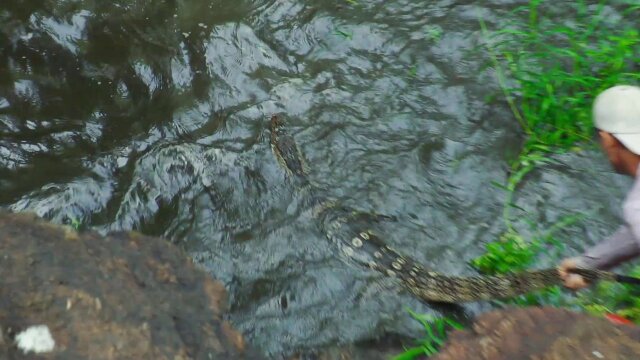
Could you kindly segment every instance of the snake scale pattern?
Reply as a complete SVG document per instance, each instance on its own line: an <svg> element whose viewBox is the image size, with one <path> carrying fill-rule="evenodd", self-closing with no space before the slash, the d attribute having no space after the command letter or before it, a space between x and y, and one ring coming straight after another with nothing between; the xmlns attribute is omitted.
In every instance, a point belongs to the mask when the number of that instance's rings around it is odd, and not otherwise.
<svg viewBox="0 0 640 360"><path fill-rule="evenodd" d="M370 230L371 224L382 221L383 216L359 211L342 206L336 201L324 196L320 188L313 185L309 179L304 158L292 135L288 133L283 120L278 116L273 116L270 121L270 143L275 157L291 178L295 179L299 187L306 189L309 193L314 215L321 230L332 243L350 260L379 272L387 276L397 278L407 290L424 301L429 302L455 303L508 298L562 283L555 268L520 272L496 276L474 276L464 277L450 276L429 270L414 260L386 245L381 237ZM615 280L615 274L603 270L581 270L581 274L591 281L602 280Z"/></svg>

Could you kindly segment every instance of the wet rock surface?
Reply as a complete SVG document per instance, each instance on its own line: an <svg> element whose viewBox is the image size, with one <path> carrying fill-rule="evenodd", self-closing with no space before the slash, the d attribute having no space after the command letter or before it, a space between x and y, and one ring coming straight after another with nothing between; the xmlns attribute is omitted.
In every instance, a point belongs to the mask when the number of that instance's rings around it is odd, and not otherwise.
<svg viewBox="0 0 640 360"><path fill-rule="evenodd" d="M0 220L0 359L22 358L23 352L15 344L15 335L32 326L46 324L55 342L55 348L37 358L54 359L250 359L257 358L246 346L241 335L224 319L226 308L224 287L195 266L181 251L166 241L133 233L119 233L104 237L94 233L79 233L71 228L50 224L30 214L16 214L1 212Z"/></svg>
<svg viewBox="0 0 640 360"><path fill-rule="evenodd" d="M640 328L632 325L615 325L607 320L556 308L546 307L542 308L517 308L487 313L477 318L470 329L452 332L447 343L434 359L441 360L487 359L494 360L536 359L540 360L593 359L640 359Z"/></svg>

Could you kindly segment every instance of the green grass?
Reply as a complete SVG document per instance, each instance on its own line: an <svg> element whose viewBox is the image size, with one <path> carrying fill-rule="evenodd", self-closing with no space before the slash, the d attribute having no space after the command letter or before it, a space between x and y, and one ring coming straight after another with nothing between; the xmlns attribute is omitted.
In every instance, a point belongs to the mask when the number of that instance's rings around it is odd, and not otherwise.
<svg viewBox="0 0 640 360"><path fill-rule="evenodd" d="M335 29L334 30L334 35L336 35L348 40L352 40L352 38L353 34L342 30L337 28Z"/></svg>
<svg viewBox="0 0 640 360"><path fill-rule="evenodd" d="M602 282L590 289L581 291L570 305L581 309L593 315L600 316L607 314L616 314L634 322L640 325L640 287L631 285L607 282ZM640 265L632 266L628 273L632 276L640 277Z"/></svg>
<svg viewBox="0 0 640 360"><path fill-rule="evenodd" d="M77 231L79 231L81 230L83 226L82 222L78 219L74 217L69 217L68 220L68 225L70 226Z"/></svg>
<svg viewBox="0 0 640 360"><path fill-rule="evenodd" d="M425 331L425 336L421 339L417 341L417 345L407 349L402 353L394 357L393 360L407 360L414 359L421 356L430 356L436 354L446 340L448 331L452 329L463 329L462 325L451 319L446 317L438 317L416 313L407 308L410 315L417 321L421 323Z"/></svg>
<svg viewBox="0 0 640 360"><path fill-rule="evenodd" d="M535 222L529 221L529 230L533 235L528 240L516 231L507 231L496 241L486 244L485 253L471 261L471 265L483 274L501 274L512 272L523 271L533 266L539 258L543 256L554 261L559 261L564 251L564 244L559 240L558 233L583 220L590 215L584 214L576 214L563 217L549 228L541 230ZM544 290L501 301L494 301L499 305L518 305L522 306L544 304L558 306L569 305L568 299L564 296L560 287L552 287Z"/></svg>

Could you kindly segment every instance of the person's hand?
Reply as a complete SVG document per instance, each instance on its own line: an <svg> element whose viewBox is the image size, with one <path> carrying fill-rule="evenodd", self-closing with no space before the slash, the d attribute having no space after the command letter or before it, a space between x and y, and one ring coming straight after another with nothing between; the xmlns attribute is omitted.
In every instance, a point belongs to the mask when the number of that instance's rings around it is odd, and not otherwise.
<svg viewBox="0 0 640 360"><path fill-rule="evenodd" d="M579 258L569 258L562 261L558 268L559 275L563 281L563 285L568 288L573 290L577 290L589 286L588 282L581 276L573 273L568 272L571 271L569 270L583 267Z"/></svg>

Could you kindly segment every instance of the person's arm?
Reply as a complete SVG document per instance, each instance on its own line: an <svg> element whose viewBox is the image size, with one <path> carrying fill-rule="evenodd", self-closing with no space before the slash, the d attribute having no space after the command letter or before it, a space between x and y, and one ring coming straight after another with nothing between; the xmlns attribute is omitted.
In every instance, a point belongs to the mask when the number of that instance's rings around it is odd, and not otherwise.
<svg viewBox="0 0 640 360"><path fill-rule="evenodd" d="M590 268L605 269L609 269L640 255L640 244L634 235L632 229L627 225L623 225L613 234L601 242L585 251L582 256L577 258L579 265Z"/></svg>
<svg viewBox="0 0 640 360"><path fill-rule="evenodd" d="M589 268L608 269L632 258L640 255L640 244L635 237L631 228L627 225L623 225L613 234L598 244L590 248L580 256L563 260L558 268L559 274L562 279L565 286L575 290L586 287L590 284L581 276L570 272L571 269L580 268Z"/></svg>
<svg viewBox="0 0 640 360"><path fill-rule="evenodd" d="M582 267L604 269L608 269L640 255L640 182L637 176L636 180L631 190L628 194L623 205L623 212L624 224L613 234L598 244L590 248L580 256L563 260L558 268L559 274L563 281L565 286L572 289L578 289L588 286L587 281L579 275L570 273L571 269Z"/></svg>
<svg viewBox="0 0 640 360"><path fill-rule="evenodd" d="M609 269L640 255L640 181L636 180L628 194L623 204L623 214L624 224L613 234L598 244L588 249L578 260L583 266L601 269Z"/></svg>

